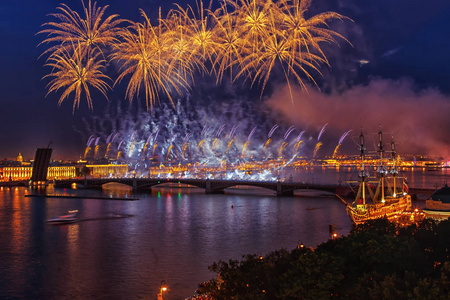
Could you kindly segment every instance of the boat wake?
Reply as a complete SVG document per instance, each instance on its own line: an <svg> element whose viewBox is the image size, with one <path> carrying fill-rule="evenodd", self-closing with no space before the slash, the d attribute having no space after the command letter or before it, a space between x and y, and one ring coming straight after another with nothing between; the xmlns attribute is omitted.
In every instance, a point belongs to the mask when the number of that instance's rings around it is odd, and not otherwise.
<svg viewBox="0 0 450 300"><path fill-rule="evenodd" d="M93 218L89 218L79 219L78 222L98 221L100 221L111 220L129 218L135 216L133 215L123 214L111 213L111 214L104 216L97 217Z"/></svg>

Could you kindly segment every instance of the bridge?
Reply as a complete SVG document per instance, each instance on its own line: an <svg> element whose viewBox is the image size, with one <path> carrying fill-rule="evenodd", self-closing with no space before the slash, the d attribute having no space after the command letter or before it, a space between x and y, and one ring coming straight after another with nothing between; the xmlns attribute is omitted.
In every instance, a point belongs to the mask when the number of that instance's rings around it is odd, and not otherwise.
<svg viewBox="0 0 450 300"><path fill-rule="evenodd" d="M324 191L343 196L347 196L351 192L351 188L338 185L327 185L303 183L286 182L276 181L278 182L258 181L230 180L204 179L189 179L171 178L167 179L147 178L87 178L83 179L54 180L55 187L71 187L73 183L84 186L86 188L102 188L103 185L109 183L118 183L127 185L133 188L133 190L143 190L168 183L185 184L183 185L193 186L204 189L206 193L224 193L224 189L237 186L251 186L263 188L274 191L280 196L293 196L295 190L313 190Z"/></svg>

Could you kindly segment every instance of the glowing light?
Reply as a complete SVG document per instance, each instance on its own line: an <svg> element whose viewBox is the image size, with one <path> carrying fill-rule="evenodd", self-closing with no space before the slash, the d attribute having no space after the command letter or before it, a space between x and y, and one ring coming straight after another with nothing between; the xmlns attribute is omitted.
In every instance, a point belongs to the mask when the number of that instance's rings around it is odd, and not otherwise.
<svg viewBox="0 0 450 300"><path fill-rule="evenodd" d="M171 45L163 31L161 17L158 27L153 27L144 11L140 11L145 21L143 24L139 23L134 23L120 32L120 42L114 44L114 52L111 57L122 65L121 72L115 83L116 84L122 81L126 76L131 75L126 92L126 97L131 102L136 95L137 98L142 84L144 88L147 108L152 108L156 101L159 100L159 92L162 91L168 98L173 105L172 97L169 91L169 86L181 95L183 90L188 90L188 85L185 79L173 68L171 51Z"/></svg>
<svg viewBox="0 0 450 300"><path fill-rule="evenodd" d="M52 14L58 21L43 24L49 27L39 32L48 36L42 43L57 43L43 53L51 53L49 66L57 70L62 68L58 62L73 59L80 70L95 71L90 75L77 74L87 95L89 108L93 109L87 85L99 90L104 94L109 87L103 80L107 78L99 69L106 64L104 50L112 52L109 58L119 64L119 75L114 84L119 84L125 77L129 78L125 97L131 102L134 98L138 98L141 88L145 95L147 109L152 109L163 93L173 106L172 93L181 94L189 90L194 83L194 73L198 71L204 74L214 74L218 83L228 70L232 81L241 77L261 87L261 96L276 65L282 71L293 100L290 84L292 78L305 90L304 78L316 84L311 71L320 75L319 66L328 65L328 61L321 47L323 43L337 43L336 37L347 42L343 36L328 28L329 21L349 19L334 12L323 12L306 19L305 14L310 8L311 0L225 0L216 11L204 9L202 1L197 2L197 11L190 6L185 10L179 4L163 18L160 9L157 24L153 26L145 12L141 10L143 23L127 21L127 28L118 27L126 22L114 14L104 19L107 6L98 8L89 1L87 9L83 2L84 18L64 4L59 7L60 13ZM66 66L60 73L52 72L49 76L56 76L48 91L55 91L65 86L59 83L58 77L68 70ZM74 108L79 104L79 90L75 96ZM68 93L64 93L60 101L64 100ZM75 54L80 57L74 60Z"/></svg>
<svg viewBox="0 0 450 300"><path fill-rule="evenodd" d="M328 124L327 122L322 128L318 136L317 141L320 141L320 139L322 135L325 130L325 129Z"/></svg>
<svg viewBox="0 0 450 300"><path fill-rule="evenodd" d="M171 145L168 149L166 158L168 159L170 157L171 151L173 147L173 145Z"/></svg>
<svg viewBox="0 0 450 300"><path fill-rule="evenodd" d="M242 151L241 156L244 157L244 153L249 143L249 141L247 141L244 145Z"/></svg>
<svg viewBox="0 0 450 300"><path fill-rule="evenodd" d="M90 0L87 8L82 1L85 18L81 18L79 14L71 9L66 4L62 4L57 9L61 12L49 15L58 18L59 22L49 22L42 25L50 27L37 33L40 34L47 34L47 38L39 44L48 43L57 43L57 45L53 46L46 50L43 54L50 52L53 54L59 54L63 52L72 52L72 45L80 46L82 53L86 53L93 49L101 52L101 49L110 45L116 41L116 37L119 30L118 26L125 20L117 19L119 15L111 15L102 20L108 5L101 7L97 7L95 1L93 6Z"/></svg>
<svg viewBox="0 0 450 300"><path fill-rule="evenodd" d="M104 59L99 59L99 52L87 51L86 55L82 54L83 48L72 45L73 51L69 52L65 48L61 51L50 56L47 61L46 66L52 67L52 72L43 78L54 77L48 85L48 93L55 92L61 89L65 89L58 101L58 107L69 97L73 91L75 95L73 105L73 113L79 107L82 91L85 94L89 109L93 110L93 106L89 88L90 86L98 90L107 98L106 91L111 88L103 79L111 79L103 74L101 70L106 62Z"/></svg>
<svg viewBox="0 0 450 300"><path fill-rule="evenodd" d="M318 151L322 145L322 142L318 142L315 147L313 155L314 159L316 156Z"/></svg>
<svg viewBox="0 0 450 300"><path fill-rule="evenodd" d="M302 141L300 141L294 145L294 151L297 153L302 142L303 144L303 141Z"/></svg>
<svg viewBox="0 0 450 300"><path fill-rule="evenodd" d="M338 144L335 148L335 149L333 153L332 158L335 158L338 150L341 144Z"/></svg>

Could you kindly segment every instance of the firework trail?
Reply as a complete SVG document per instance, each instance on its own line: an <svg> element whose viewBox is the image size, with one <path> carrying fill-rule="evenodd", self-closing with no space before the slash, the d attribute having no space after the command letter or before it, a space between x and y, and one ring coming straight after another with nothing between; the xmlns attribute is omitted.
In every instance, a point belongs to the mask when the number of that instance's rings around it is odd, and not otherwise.
<svg viewBox="0 0 450 300"><path fill-rule="evenodd" d="M315 147L313 155L313 159L314 158L317 156L317 153L321 146L323 145L322 142L318 142Z"/></svg>
<svg viewBox="0 0 450 300"><path fill-rule="evenodd" d="M191 133L186 133L185 137L183 139L182 144L184 144L188 142L192 135Z"/></svg>
<svg viewBox="0 0 450 300"><path fill-rule="evenodd" d="M273 126L268 135L269 140L270 139L274 132L279 126L278 124L277 124Z"/></svg>
<svg viewBox="0 0 450 300"><path fill-rule="evenodd" d="M251 137L252 137L255 132L257 127L255 126L250 133L247 139L249 141Z"/></svg>
<svg viewBox="0 0 450 300"><path fill-rule="evenodd" d="M334 151L332 157L335 158L340 147L343 141L348 135L352 130L349 130L343 134L340 139L339 142Z"/></svg>
<svg viewBox="0 0 450 300"><path fill-rule="evenodd" d="M208 125L204 125L204 126L201 132L200 136L204 137L206 134Z"/></svg>
<svg viewBox="0 0 450 300"><path fill-rule="evenodd" d="M322 128L318 136L317 141L319 142L322 135L325 130L325 129L328 124L327 122Z"/></svg>
<svg viewBox="0 0 450 300"><path fill-rule="evenodd" d="M119 133L116 133L112 139L111 142L112 143L115 139Z"/></svg>
<svg viewBox="0 0 450 300"><path fill-rule="evenodd" d="M145 144L149 144L151 137L152 139L153 133L151 133L148 137L145 143Z"/></svg>
<svg viewBox="0 0 450 300"><path fill-rule="evenodd" d="M291 126L287 131L284 136L284 140L288 140L287 139L291 133L291 132L295 130L295 127L293 126Z"/></svg>
<svg viewBox="0 0 450 300"><path fill-rule="evenodd" d="M87 143L87 147L89 147L92 141L93 137L93 135L91 135L88 140Z"/></svg>
<svg viewBox="0 0 450 300"><path fill-rule="evenodd" d="M217 131L216 136L216 138L220 138L219 137L221 133L224 129L225 128L225 124L222 124Z"/></svg>
<svg viewBox="0 0 450 300"><path fill-rule="evenodd" d="M342 144L343 140L347 137L352 130L349 130L343 134L340 139L338 144Z"/></svg>
<svg viewBox="0 0 450 300"><path fill-rule="evenodd" d="M232 139L233 139L234 134L235 135L237 128L238 130L239 125L234 125L231 130L229 134L229 138Z"/></svg>
<svg viewBox="0 0 450 300"><path fill-rule="evenodd" d="M118 144L117 150L119 150L123 142L123 141L124 140L120 141L119 146Z"/></svg>
<svg viewBox="0 0 450 300"><path fill-rule="evenodd" d="M297 137L296 141L297 143L300 142L302 137L305 132L304 130L302 131L301 131Z"/></svg>
<svg viewBox="0 0 450 300"><path fill-rule="evenodd" d="M112 133L109 135L108 136L106 140L106 143L109 144L110 142L111 136L112 138L113 133Z"/></svg>
<svg viewBox="0 0 450 300"><path fill-rule="evenodd" d="M96 141L97 137L101 137L98 143L102 150L107 149L107 156L111 158L119 157L120 163L127 163L134 168L139 169L141 174L148 173L148 168L158 162L166 165L166 160L175 163L197 164L208 167L214 167L224 163L231 168L240 166L244 163L262 162L280 158L284 161L291 161L293 157L306 156L303 152L314 146L315 139L307 138L304 130L296 136L296 143L291 147L287 143L293 131L293 125L280 123L275 125L275 119L264 110L257 112L249 112L246 107L233 102L211 107L205 107L201 101L198 105L190 103L176 106L180 109L174 114L168 107L156 108L153 113L149 113L144 110L138 112L134 115L128 111L122 111L116 115L109 113L103 114L105 121L99 123L100 127L90 138L92 144ZM270 140L264 144L267 134L272 131ZM284 129L279 137L275 133L278 128ZM226 124L233 124L229 130L225 136ZM88 149L88 155L92 154L94 149ZM91 133L93 126L86 126ZM109 135L109 142L107 146L102 144L108 140ZM249 132L245 137L242 132ZM190 115L188 111L196 111Z"/></svg>

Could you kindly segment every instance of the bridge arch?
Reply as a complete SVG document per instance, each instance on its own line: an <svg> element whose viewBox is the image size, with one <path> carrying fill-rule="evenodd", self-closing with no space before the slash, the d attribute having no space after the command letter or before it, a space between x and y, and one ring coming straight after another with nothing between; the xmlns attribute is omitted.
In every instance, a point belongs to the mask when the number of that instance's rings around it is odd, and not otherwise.
<svg viewBox="0 0 450 300"><path fill-rule="evenodd" d="M258 186L254 185L236 184L237 185L232 185L228 187L223 188L224 192L228 192L233 193L234 191L238 191L242 192L249 191L250 194L252 194L250 191L256 191L255 192L259 191L270 192L271 195L276 195L276 190L272 188Z"/></svg>
<svg viewBox="0 0 450 300"><path fill-rule="evenodd" d="M197 185L188 183L178 182L171 181L169 182L162 182L151 185L151 188L197 188L204 189L204 187L202 186Z"/></svg>

